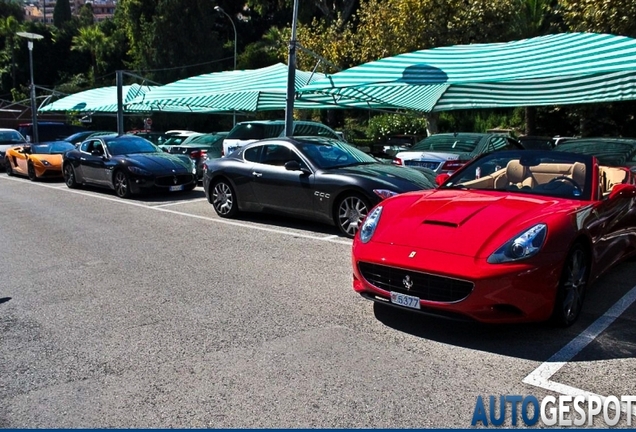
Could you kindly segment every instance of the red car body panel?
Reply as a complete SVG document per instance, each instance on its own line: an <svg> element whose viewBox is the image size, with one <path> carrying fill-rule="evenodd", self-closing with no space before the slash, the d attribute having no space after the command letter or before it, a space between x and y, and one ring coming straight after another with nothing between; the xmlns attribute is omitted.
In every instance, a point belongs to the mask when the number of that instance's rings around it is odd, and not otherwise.
<svg viewBox="0 0 636 432"><path fill-rule="evenodd" d="M390 289L384 289L369 281L373 272L398 270L393 277L399 291L402 280L401 269L411 274L429 274L472 283L474 288L464 298L447 301L420 300L422 312L468 318L490 323L505 322L542 321L551 316L563 266L569 251L575 242L583 242L591 256L590 283L614 264L636 251L636 209L633 186L628 184L614 186L611 198L600 199L600 189L593 188L588 200L558 198L495 190L440 189L399 195L381 202L382 214L370 242L364 244L357 234L352 249L353 289L368 299L390 303ZM487 262L488 257L504 244L539 223L547 224L547 236L539 253L523 260L492 264ZM595 161L592 171L592 185L598 184L599 170ZM367 268L367 279L360 266ZM626 183L633 182L632 176ZM621 196L621 188L626 192Z"/></svg>

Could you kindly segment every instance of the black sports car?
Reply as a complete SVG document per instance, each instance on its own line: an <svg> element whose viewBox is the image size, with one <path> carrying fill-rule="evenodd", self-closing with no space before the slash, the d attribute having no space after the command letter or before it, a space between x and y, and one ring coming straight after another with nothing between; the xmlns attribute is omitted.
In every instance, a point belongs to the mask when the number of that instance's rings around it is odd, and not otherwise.
<svg viewBox="0 0 636 432"><path fill-rule="evenodd" d="M353 237L371 208L385 198L403 192L434 188L434 176L431 170L426 172L383 164L376 159L341 141L322 137L294 137L262 140L247 145L224 158L206 161L204 165L205 174L203 182L207 198L220 217L233 217L240 211L269 211L293 215L336 225L345 236Z"/></svg>
<svg viewBox="0 0 636 432"><path fill-rule="evenodd" d="M169 191L191 191L197 184L196 167L187 156L167 154L146 139L132 135L106 135L91 138L83 142L75 149L64 154L62 170L66 184L69 188L75 188L82 184L89 184L114 189L118 197L128 197L143 190L154 189Z"/></svg>

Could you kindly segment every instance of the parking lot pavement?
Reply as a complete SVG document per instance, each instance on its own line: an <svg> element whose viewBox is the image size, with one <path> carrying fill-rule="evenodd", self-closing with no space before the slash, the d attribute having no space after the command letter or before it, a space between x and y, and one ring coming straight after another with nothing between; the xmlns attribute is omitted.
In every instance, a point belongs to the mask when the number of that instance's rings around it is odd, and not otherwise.
<svg viewBox="0 0 636 432"><path fill-rule="evenodd" d="M507 326L486 326L445 321L389 309L364 300L351 290L350 241L337 235L334 227L256 215L230 221L220 220L196 190L190 195L124 201L103 190L70 191L53 182L33 183L0 175L0 407L0 427L378 427L382 428L469 427L477 396L512 394L545 396L556 392L524 383L524 379L588 329L636 285L633 263L623 263L591 288L580 322L568 329L555 329L546 324ZM636 384L634 352L636 306L632 305L551 377L552 381L605 395L633 393Z"/></svg>

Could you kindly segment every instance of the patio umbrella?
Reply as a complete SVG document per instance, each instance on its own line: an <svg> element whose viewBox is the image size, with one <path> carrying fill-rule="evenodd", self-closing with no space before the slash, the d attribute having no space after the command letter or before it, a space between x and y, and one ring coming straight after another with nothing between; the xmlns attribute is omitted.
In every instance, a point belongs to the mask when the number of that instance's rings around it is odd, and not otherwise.
<svg viewBox="0 0 636 432"><path fill-rule="evenodd" d="M606 34L584 33L564 33L504 43L460 45L422 50L390 57L360 65L312 82L298 91L303 98L312 95L328 95L402 108L431 112L460 109L593 103L636 99L636 39Z"/></svg>
<svg viewBox="0 0 636 432"><path fill-rule="evenodd" d="M183 109L198 112L252 112L268 110L282 110L286 108L287 74L287 66L281 63L259 69L228 71L205 74L184 79L162 86L131 101L128 107L143 108L159 111ZM303 100L296 100L294 106L299 109L332 108L346 105L341 97L329 95L309 95ZM316 79L325 78L323 74L297 70L295 77L295 89L300 88ZM347 102L346 107L367 107L369 102L361 100L354 99Z"/></svg>
<svg viewBox="0 0 636 432"><path fill-rule="evenodd" d="M43 112L62 112L71 111L91 113L117 113L117 86L110 86L108 87L96 88L80 92L67 96L40 108L38 111ZM122 87L123 99L124 105L137 97L150 91L156 87L150 86L143 86L136 84Z"/></svg>

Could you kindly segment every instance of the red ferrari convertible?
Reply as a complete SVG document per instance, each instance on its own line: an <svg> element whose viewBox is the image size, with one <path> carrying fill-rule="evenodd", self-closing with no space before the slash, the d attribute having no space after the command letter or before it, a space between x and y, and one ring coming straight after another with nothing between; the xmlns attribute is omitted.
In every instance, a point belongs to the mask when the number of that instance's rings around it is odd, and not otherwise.
<svg viewBox="0 0 636 432"><path fill-rule="evenodd" d="M401 194L383 201L370 212L354 241L352 252L354 290L370 300L441 316L472 319L489 323L553 320L563 327L572 324L579 316L587 286L614 264L636 252L636 188L633 176L627 168L600 166L595 157L570 153L525 150L495 152L476 159L450 177L444 173L438 177L438 189Z"/></svg>

